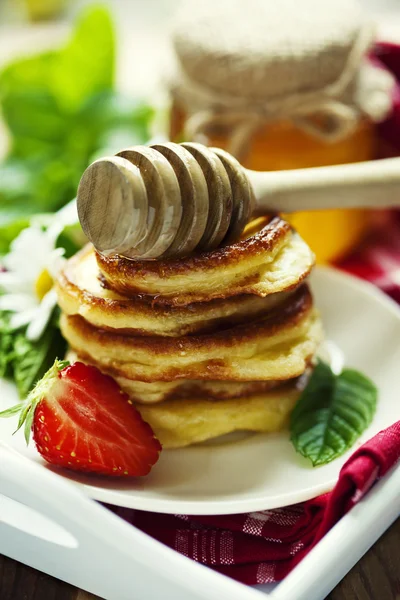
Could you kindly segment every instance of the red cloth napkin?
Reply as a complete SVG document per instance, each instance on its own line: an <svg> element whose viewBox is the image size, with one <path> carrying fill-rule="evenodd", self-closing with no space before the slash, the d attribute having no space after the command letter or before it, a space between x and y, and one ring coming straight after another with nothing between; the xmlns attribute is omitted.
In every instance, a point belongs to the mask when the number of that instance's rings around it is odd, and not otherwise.
<svg viewBox="0 0 400 600"><path fill-rule="evenodd" d="M333 491L306 502L284 508L252 513L223 516L196 516L159 514L114 507L114 512L143 531L184 555L246 584L269 583L282 580L339 519L359 501L378 479L384 475L400 458L400 421L379 433L358 449L342 467L338 481Z"/></svg>
<svg viewBox="0 0 400 600"><path fill-rule="evenodd" d="M197 516L157 514L114 507L109 508L140 529L184 555L246 584L270 583L283 579L338 520L360 500L379 478L383 476L400 458L400 421L382 431L358 449L342 467L338 481L333 491L304 503L274 510L226 516ZM373 283L389 294L400 303L400 213L386 212L377 215L375 231L357 252L337 266ZM398 145L400 154L400 87L395 93L393 114L381 127L381 135L393 145ZM378 44L374 55L400 79L400 46L389 44Z"/></svg>

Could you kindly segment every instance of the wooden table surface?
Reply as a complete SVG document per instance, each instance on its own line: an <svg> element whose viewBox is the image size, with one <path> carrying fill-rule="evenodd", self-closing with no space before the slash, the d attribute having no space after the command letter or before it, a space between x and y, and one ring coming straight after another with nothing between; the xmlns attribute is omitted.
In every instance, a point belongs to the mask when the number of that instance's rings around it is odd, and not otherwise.
<svg viewBox="0 0 400 600"><path fill-rule="evenodd" d="M329 595L327 600L400 600L400 517ZM96 600L98 597L80 590L10 559L0 555L0 600ZM132 600L136 599L133 591Z"/></svg>

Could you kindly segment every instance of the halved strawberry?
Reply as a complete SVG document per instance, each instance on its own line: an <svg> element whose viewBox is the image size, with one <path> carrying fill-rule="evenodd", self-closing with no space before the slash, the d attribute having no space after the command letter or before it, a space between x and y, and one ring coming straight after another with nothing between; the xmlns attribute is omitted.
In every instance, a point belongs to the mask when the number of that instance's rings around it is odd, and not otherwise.
<svg viewBox="0 0 400 600"><path fill-rule="evenodd" d="M42 457L50 463L74 470L114 476L146 476L158 459L161 447L150 426L144 422L129 398L112 378L103 374L95 367L76 362L71 365L65 361L57 361L36 385L21 408L18 429L25 423L25 436L28 444L31 429L38 450ZM10 416L16 412L16 406L6 412L1 416Z"/></svg>

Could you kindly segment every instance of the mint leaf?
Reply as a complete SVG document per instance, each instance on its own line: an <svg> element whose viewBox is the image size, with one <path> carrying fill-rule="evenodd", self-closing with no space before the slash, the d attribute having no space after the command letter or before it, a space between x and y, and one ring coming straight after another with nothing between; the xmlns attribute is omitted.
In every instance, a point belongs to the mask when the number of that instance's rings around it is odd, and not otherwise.
<svg viewBox="0 0 400 600"><path fill-rule="evenodd" d="M147 105L121 96L114 92L115 42L111 17L104 7L90 7L79 18L69 41L61 48L11 62L0 71L0 106L3 118L10 134L10 154L0 166L0 206L29 217L32 213L55 211L74 198L82 173L94 157L118 151L123 146L146 142L149 138L149 124L154 114Z"/></svg>
<svg viewBox="0 0 400 600"><path fill-rule="evenodd" d="M319 362L316 366L308 384L302 393L291 415L290 427L291 433L291 439L297 451L305 457L310 459L314 466L322 465L332 461L351 447L355 441L369 425L376 410L377 390L372 381L358 371L350 369L344 369L341 374L335 375L327 364Z"/></svg>
<svg viewBox="0 0 400 600"><path fill-rule="evenodd" d="M60 107L67 112L76 111L87 98L94 94L113 88L115 52L114 32L109 12L104 7L90 7L82 14L77 23L72 37L65 47L59 53L56 67L52 74L51 89Z"/></svg>
<svg viewBox="0 0 400 600"><path fill-rule="evenodd" d="M66 350L66 343L59 330L55 325L49 325L42 337L37 341L33 342L27 339L23 333L18 334L15 340L14 347L14 369L13 376L19 392L20 397L25 397L32 388L35 383L40 379L53 363L56 357L62 358Z"/></svg>
<svg viewBox="0 0 400 600"><path fill-rule="evenodd" d="M0 93L2 97L6 97L11 93L27 91L38 91L49 90L50 80L49 75L57 58L57 51L48 51L32 56L19 58L6 65L3 69L0 75Z"/></svg>
<svg viewBox="0 0 400 600"><path fill-rule="evenodd" d="M46 90L36 90L16 89L7 94L3 94L2 108L3 116L10 131L16 139L26 139L30 153L32 149L29 145L29 140L35 141L34 151L45 152L51 151L52 146L61 141L68 133L69 123L60 109L55 98ZM27 149L21 145L17 155L27 154Z"/></svg>
<svg viewBox="0 0 400 600"><path fill-rule="evenodd" d="M114 154L126 145L143 144L150 138L150 124L154 117L154 111L147 103L110 91L90 97L80 111L81 126L92 141L97 139L97 147L92 149L95 154L104 156L111 146ZM110 138L120 138L114 143L110 144ZM95 157L91 155L91 161Z"/></svg>
<svg viewBox="0 0 400 600"><path fill-rule="evenodd" d="M21 128L38 133L40 137L54 139L68 127L61 117L77 110L87 98L92 95L112 88L114 78L115 44L113 28L110 15L106 8L96 6L87 8L77 20L71 37L64 46L56 50L48 51L26 58L17 59L5 67L0 76L0 94L6 110L6 120L13 132L18 134ZM26 118L20 109L21 104L25 106ZM46 117L45 111L48 111L48 121L40 116ZM40 124L44 124L44 131L40 132ZM33 120L33 116L40 119L38 123ZM17 106L13 108L13 99Z"/></svg>

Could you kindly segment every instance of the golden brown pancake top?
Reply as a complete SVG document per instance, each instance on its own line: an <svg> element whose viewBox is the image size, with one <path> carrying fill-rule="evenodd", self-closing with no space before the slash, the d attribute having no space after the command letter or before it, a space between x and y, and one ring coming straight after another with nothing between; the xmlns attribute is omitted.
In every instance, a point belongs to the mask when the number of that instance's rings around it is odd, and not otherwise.
<svg viewBox="0 0 400 600"><path fill-rule="evenodd" d="M249 237L229 246L219 248L213 251L178 259L169 259L153 261L135 261L120 257L107 257L97 253L96 257L105 285L116 291L125 295L135 295L152 296L153 304L184 305L196 302L206 302L216 298L226 298L242 294L252 294L263 296L292 289L306 278L314 263L314 255L304 241L294 232L289 224L279 217L272 217L260 231Z"/></svg>
<svg viewBox="0 0 400 600"><path fill-rule="evenodd" d="M286 300L291 291L272 294L264 298L250 294L212 300L208 302L194 303L182 306L171 306L155 303L137 296L127 297L102 286L99 280L99 272L93 247L88 245L67 261L56 282L56 289L60 307L67 314L81 316L90 323L102 329L118 329L120 333L139 335L181 336L186 334L210 332L229 327L244 321L249 321L264 314Z"/></svg>

